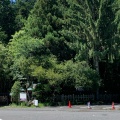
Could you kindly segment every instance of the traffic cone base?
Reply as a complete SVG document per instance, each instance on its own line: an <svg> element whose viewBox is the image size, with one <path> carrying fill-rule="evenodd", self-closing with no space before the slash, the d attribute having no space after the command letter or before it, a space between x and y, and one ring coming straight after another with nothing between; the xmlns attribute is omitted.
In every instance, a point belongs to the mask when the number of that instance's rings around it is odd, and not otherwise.
<svg viewBox="0 0 120 120"><path fill-rule="evenodd" d="M115 110L114 102L112 102L112 110Z"/></svg>
<svg viewBox="0 0 120 120"><path fill-rule="evenodd" d="M69 100L68 107L71 108L71 102Z"/></svg>
<svg viewBox="0 0 120 120"><path fill-rule="evenodd" d="M92 109L90 105L90 102L86 103L88 104L88 109Z"/></svg>
<svg viewBox="0 0 120 120"><path fill-rule="evenodd" d="M88 109L93 109L90 107L88 107Z"/></svg>

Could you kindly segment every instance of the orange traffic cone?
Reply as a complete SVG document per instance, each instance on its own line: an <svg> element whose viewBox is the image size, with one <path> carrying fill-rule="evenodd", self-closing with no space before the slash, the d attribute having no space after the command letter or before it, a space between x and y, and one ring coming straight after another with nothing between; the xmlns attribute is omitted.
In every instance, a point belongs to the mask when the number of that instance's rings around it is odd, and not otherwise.
<svg viewBox="0 0 120 120"><path fill-rule="evenodd" d="M69 100L68 107L71 108L71 102Z"/></svg>
<svg viewBox="0 0 120 120"><path fill-rule="evenodd" d="M112 110L114 110L115 109L114 102L112 102Z"/></svg>

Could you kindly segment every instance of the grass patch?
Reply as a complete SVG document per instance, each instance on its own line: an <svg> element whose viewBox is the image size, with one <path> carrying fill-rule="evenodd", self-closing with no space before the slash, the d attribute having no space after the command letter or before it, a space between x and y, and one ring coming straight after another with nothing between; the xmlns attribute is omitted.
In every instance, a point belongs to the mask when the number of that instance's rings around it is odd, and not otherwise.
<svg viewBox="0 0 120 120"><path fill-rule="evenodd" d="M32 108L36 107L36 106L32 104L28 104L27 102L22 102L18 104L13 103L8 105L10 106L7 107L17 108L15 107L20 108L25 108L32 107ZM37 105L38 108L42 108L46 106L49 106L49 103L38 103L38 107Z"/></svg>
<svg viewBox="0 0 120 120"><path fill-rule="evenodd" d="M20 108L24 108L29 107L25 104L27 103L23 103L17 104L13 103L8 106L9 107L16 108L16 107Z"/></svg>

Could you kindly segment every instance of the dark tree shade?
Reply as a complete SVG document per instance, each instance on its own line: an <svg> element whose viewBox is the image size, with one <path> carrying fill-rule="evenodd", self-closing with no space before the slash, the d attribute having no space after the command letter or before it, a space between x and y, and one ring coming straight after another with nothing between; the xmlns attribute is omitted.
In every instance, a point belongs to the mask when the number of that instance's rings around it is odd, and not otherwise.
<svg viewBox="0 0 120 120"><path fill-rule="evenodd" d="M14 34L15 30L15 27L14 29L15 25L14 21L15 19L15 13L14 15L15 12L11 5L9 0L3 0L5 1L1 0L0 1L0 26L7 36L7 38L2 42L7 43L8 43L9 39L10 39L12 34Z"/></svg>

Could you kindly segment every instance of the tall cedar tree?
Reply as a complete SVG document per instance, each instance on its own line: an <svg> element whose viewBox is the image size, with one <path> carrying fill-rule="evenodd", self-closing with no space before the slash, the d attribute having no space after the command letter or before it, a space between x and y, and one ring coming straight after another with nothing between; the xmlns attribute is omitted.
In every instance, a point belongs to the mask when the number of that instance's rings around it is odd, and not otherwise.
<svg viewBox="0 0 120 120"><path fill-rule="evenodd" d="M9 38L10 39L12 34L14 34L15 30L14 26L15 24L14 22L15 16L14 12L15 14L14 8L13 10L11 3L10 5L10 0L0 0L0 30L1 28L3 32L4 31L7 37L4 38L6 39L2 39L2 42L7 43L9 42Z"/></svg>
<svg viewBox="0 0 120 120"><path fill-rule="evenodd" d="M65 33L66 28L67 20L65 16L65 12L66 12L69 6L67 2L62 0L37 0L36 4L35 5L33 10L32 10L27 22L26 26L25 27L26 33L30 35L30 36L35 38L44 39L46 46L50 51L53 54L57 56L58 60L66 60L71 59L74 55L75 54L73 50L71 50L67 44L68 40L69 41L71 40L66 38L66 36L69 36L69 34ZM37 50L36 53L37 54L39 54Z"/></svg>
<svg viewBox="0 0 120 120"><path fill-rule="evenodd" d="M71 0L71 9L72 7L71 15L73 19L72 19L71 23L72 27L73 25L72 30L81 38L77 40L77 56L76 56L78 60L82 56L88 61L92 60L92 64L95 70L100 74L99 67L99 63L104 60L106 60L107 63L109 58L110 60L111 53L113 53L112 49L113 43L115 46L116 42L113 38L114 38L114 25L113 23L114 19L114 15L112 9L112 7L113 1L109 0Z"/></svg>
<svg viewBox="0 0 120 120"><path fill-rule="evenodd" d="M111 4L112 6L112 1L102 0L91 0L93 1L85 0L80 1L78 0L72 0L73 4L71 4L71 7L73 11L71 14L74 19L71 22L72 27L73 25L73 30L77 32L76 33L81 39L82 40L78 41L78 44L82 44L82 46L78 46L78 49L81 49L81 51L85 44L86 51L87 50L86 54L87 58L88 59L92 58L93 60L93 64L95 69L99 72L99 61L103 60L101 59L106 59L106 56L110 51L107 50L111 48L111 39L114 35L113 29L110 29L111 27L114 28L113 24L112 26L113 19L114 21L114 16L113 14ZM76 13L78 14L75 14Z"/></svg>
<svg viewBox="0 0 120 120"><path fill-rule="evenodd" d="M37 0L16 0L12 5L14 9L15 15L15 22L16 24L15 25L16 29L15 30L17 31L21 29L23 26L24 28L24 24L29 15L29 14L31 10L31 8L32 10L34 5L36 1Z"/></svg>

